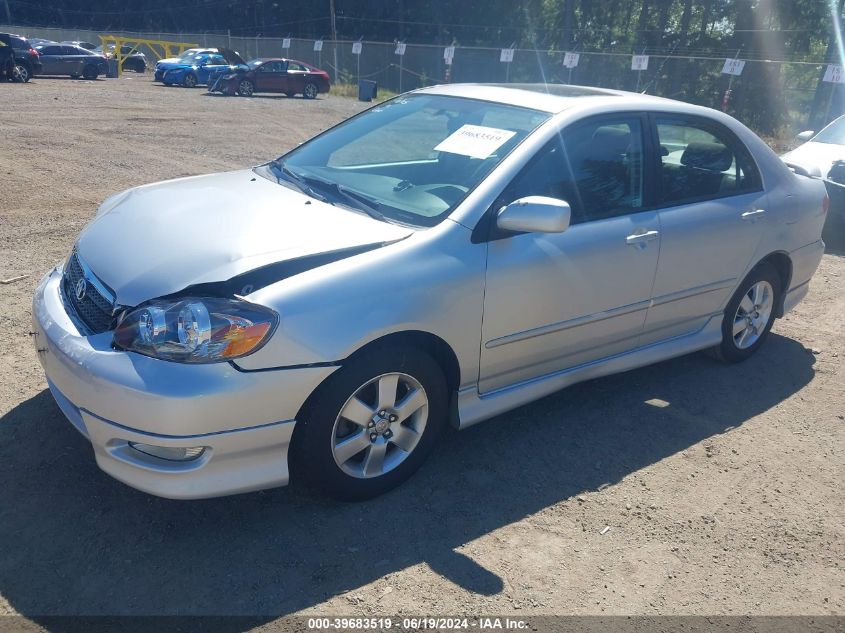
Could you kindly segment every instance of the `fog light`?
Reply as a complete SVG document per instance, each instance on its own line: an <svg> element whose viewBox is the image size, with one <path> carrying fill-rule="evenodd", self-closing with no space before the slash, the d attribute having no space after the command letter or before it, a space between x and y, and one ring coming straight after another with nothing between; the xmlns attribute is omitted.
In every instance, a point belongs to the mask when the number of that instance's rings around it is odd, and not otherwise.
<svg viewBox="0 0 845 633"><path fill-rule="evenodd" d="M142 453L159 458L171 461L191 461L200 457L205 452L205 447L168 447L158 446L141 443L129 442L129 446Z"/></svg>

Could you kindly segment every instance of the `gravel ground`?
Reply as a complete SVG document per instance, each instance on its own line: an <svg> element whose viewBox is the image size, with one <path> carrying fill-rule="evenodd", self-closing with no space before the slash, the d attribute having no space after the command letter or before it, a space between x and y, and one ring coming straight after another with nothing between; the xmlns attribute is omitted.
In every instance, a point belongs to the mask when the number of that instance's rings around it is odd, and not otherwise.
<svg viewBox="0 0 845 633"><path fill-rule="evenodd" d="M424 468L404 487L367 504L340 504L292 487L207 501L177 502L150 497L114 481L97 469L89 446L63 418L48 392L29 337L31 294L40 276L68 253L75 237L106 195L134 185L172 177L237 168L270 158L363 107L351 99L224 98L151 84L148 75L92 82L48 79L1 87L4 110L0 147L0 279L27 273L25 280L0 287L0 614L237 614L266 616L302 612L317 614L841 614L845 613L844 366L845 241L834 235L806 301L777 325L760 354L742 365L724 366L702 355L692 355L633 372L581 384L461 433L448 433Z"/></svg>

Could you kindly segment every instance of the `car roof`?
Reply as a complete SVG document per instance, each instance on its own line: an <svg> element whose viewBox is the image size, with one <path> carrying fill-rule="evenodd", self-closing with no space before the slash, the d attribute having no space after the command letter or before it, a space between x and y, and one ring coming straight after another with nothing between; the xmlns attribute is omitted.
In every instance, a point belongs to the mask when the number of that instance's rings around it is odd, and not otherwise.
<svg viewBox="0 0 845 633"><path fill-rule="evenodd" d="M586 105L587 101L605 104L613 104L617 102L626 109L659 104L681 103L659 97L603 88L557 84L467 84L443 84L421 89L415 92L476 99L535 109L552 113L558 113L574 105Z"/></svg>

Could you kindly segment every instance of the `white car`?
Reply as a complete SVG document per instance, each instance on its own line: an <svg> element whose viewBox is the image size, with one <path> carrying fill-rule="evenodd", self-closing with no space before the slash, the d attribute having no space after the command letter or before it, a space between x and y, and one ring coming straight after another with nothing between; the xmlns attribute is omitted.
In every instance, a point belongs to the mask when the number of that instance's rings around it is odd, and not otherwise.
<svg viewBox="0 0 845 633"><path fill-rule="evenodd" d="M825 247L820 237L829 202L821 181L795 174L753 132L722 112L664 99L585 87L452 85L421 89L370 108L260 167L136 187L106 200L69 255L41 280L33 300L34 341L51 390L67 418L89 439L101 469L134 487L165 497L200 498L307 481L343 498L363 499L396 487L420 466L448 422L462 429L578 382L705 349L726 362L743 362L763 345L774 321L804 299Z"/></svg>
<svg viewBox="0 0 845 633"><path fill-rule="evenodd" d="M809 175L823 179L827 185L831 201L830 216L842 226L845 221L845 114L832 122L817 133L810 130L802 132L795 137L803 143L795 149L783 155L782 159L789 165Z"/></svg>

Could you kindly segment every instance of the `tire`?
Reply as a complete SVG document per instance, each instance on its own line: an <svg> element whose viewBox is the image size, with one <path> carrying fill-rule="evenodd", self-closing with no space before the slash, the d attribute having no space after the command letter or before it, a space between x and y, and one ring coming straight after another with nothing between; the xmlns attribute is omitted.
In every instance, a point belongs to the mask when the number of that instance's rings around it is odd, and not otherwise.
<svg viewBox="0 0 845 633"><path fill-rule="evenodd" d="M368 499L384 493L401 484L417 470L431 451L446 422L448 411L448 390L441 368L428 354L410 347L385 347L371 350L351 360L327 379L311 396L300 414L289 456L294 480L300 479L338 499L351 501ZM344 410L357 419L355 423L341 414ZM401 405L406 402L404 418ZM385 395L379 398L380 389Z"/></svg>
<svg viewBox="0 0 845 633"><path fill-rule="evenodd" d="M291 92L286 92L284 93L287 98L291 98L295 96L295 93Z"/></svg>
<svg viewBox="0 0 845 633"><path fill-rule="evenodd" d="M776 317L777 307L780 303L782 290L782 281L776 268L770 263L761 263L750 272L740 285L725 309L722 325L722 342L717 346L708 350L712 356L726 363L736 363L744 361L755 353L764 344ZM751 300L756 297L756 304Z"/></svg>
<svg viewBox="0 0 845 633"><path fill-rule="evenodd" d="M89 65L84 68L82 75L85 80L96 80L99 74L98 70L95 66Z"/></svg>
<svg viewBox="0 0 845 633"><path fill-rule="evenodd" d="M198 83L196 75L192 73L187 73L184 77L182 81L182 86L186 88L192 88L196 87L197 83Z"/></svg>
<svg viewBox="0 0 845 633"><path fill-rule="evenodd" d="M238 82L237 95L244 97L252 97L254 93L254 85L252 81L248 79L243 79Z"/></svg>
<svg viewBox="0 0 845 633"><path fill-rule="evenodd" d="M303 97L306 99L315 99L319 93L319 90L316 84L312 82L309 82L305 84L303 91Z"/></svg>
<svg viewBox="0 0 845 633"><path fill-rule="evenodd" d="M29 82L32 76L31 70L27 64L23 63L18 63L15 67L17 77L16 81L20 83L25 83Z"/></svg>
<svg viewBox="0 0 845 633"><path fill-rule="evenodd" d="M73 79L79 79L80 77L80 75L78 74L72 74L69 76Z"/></svg>

